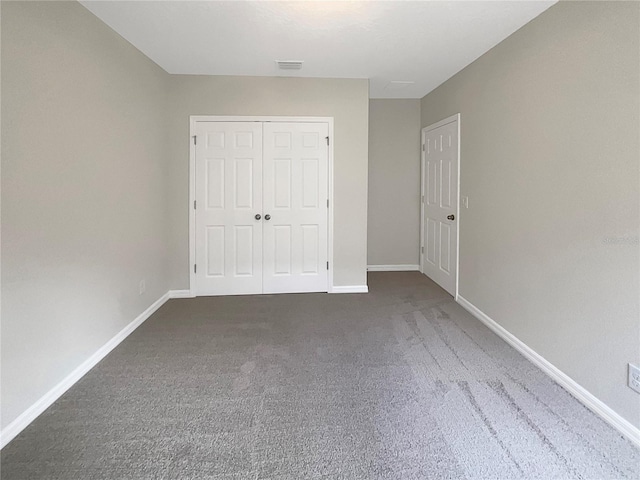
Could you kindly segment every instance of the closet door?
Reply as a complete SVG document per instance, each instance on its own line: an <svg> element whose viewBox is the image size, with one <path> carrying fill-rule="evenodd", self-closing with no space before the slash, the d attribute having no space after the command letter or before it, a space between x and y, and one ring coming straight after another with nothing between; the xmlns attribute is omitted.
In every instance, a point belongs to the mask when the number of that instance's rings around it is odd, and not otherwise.
<svg viewBox="0 0 640 480"><path fill-rule="evenodd" d="M263 293L327 292L328 288L327 246L328 200L328 123L287 123L271 122L264 124L263 181Z"/></svg>
<svg viewBox="0 0 640 480"><path fill-rule="evenodd" d="M196 203L195 220L196 249L196 295L262 294L262 197L262 124L255 122L196 122L195 191Z"/></svg>

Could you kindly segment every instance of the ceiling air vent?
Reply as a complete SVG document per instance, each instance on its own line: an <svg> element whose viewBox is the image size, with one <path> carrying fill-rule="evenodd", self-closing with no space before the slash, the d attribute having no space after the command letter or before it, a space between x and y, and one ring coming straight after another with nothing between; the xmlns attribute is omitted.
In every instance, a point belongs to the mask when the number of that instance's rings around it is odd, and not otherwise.
<svg viewBox="0 0 640 480"><path fill-rule="evenodd" d="M302 69L303 61L276 61L277 65L278 65L279 69L286 70L298 70Z"/></svg>
<svg viewBox="0 0 640 480"><path fill-rule="evenodd" d="M414 85L415 81L390 81L385 87L385 89L390 90L398 90L406 88L412 85Z"/></svg>

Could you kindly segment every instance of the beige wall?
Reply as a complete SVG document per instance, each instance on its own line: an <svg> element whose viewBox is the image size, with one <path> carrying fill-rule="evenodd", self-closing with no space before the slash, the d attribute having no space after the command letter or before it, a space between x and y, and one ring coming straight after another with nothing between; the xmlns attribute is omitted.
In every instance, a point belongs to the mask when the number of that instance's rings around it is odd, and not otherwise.
<svg viewBox="0 0 640 480"><path fill-rule="evenodd" d="M170 150L172 157L169 221L172 227L171 248L173 289L187 289L189 284L188 229L189 127L189 115L298 116L334 116L334 285L366 285L368 129L368 80L262 77L204 76L172 75L171 80Z"/></svg>
<svg viewBox="0 0 640 480"><path fill-rule="evenodd" d="M367 245L368 265L417 265L419 260L420 184L420 99L380 99L369 101L369 184L368 207L368 241Z"/></svg>
<svg viewBox="0 0 640 480"><path fill-rule="evenodd" d="M640 363L639 280L639 174L640 130L639 101L640 4L633 2L559 2L421 100L423 127L455 113L461 112L461 195L469 196L469 208L460 212L460 294L635 425L640 427L640 396L626 386L627 362Z"/></svg>
<svg viewBox="0 0 640 480"><path fill-rule="evenodd" d="M2 2L2 91L2 280L1 371L2 383L2 427L6 426L168 290L166 201L168 158L165 142L167 74L76 2ZM146 293L139 295L139 281L146 278Z"/></svg>

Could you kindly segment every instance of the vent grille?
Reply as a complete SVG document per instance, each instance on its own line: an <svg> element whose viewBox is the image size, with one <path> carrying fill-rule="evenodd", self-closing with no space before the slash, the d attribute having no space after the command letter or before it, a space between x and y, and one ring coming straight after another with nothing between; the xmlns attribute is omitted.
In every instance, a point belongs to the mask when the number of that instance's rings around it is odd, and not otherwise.
<svg viewBox="0 0 640 480"><path fill-rule="evenodd" d="M279 69L286 70L299 70L301 69L303 65L303 61L276 61L277 65L278 65Z"/></svg>
<svg viewBox="0 0 640 480"><path fill-rule="evenodd" d="M397 90L406 88L412 85L414 85L415 81L390 81L385 87L385 89L390 90Z"/></svg>

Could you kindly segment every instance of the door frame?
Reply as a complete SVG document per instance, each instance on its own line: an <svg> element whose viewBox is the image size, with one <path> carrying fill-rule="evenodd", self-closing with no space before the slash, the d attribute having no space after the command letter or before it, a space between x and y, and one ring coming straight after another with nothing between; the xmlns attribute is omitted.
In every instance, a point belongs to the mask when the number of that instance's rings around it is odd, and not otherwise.
<svg viewBox="0 0 640 480"><path fill-rule="evenodd" d="M460 232L460 199L461 195L460 188L460 175L461 141L460 132L461 114L457 113L442 120L421 129L421 190L420 213L420 249L419 254L420 266L420 272L424 274L424 218L425 180L425 140L427 132L457 121L457 203L455 215L458 221L455 245L456 250L455 259L455 267L456 277L454 298L457 302L459 294L459 264L460 250L459 246Z"/></svg>
<svg viewBox="0 0 640 480"><path fill-rule="evenodd" d="M194 205L195 199L195 160L196 148L193 140L195 133L196 122L243 122L306 123L327 123L329 131L328 170L328 195L329 203L327 223L327 256L329 264L327 283L327 293L333 293L333 281L334 261L333 257L334 213L334 117L286 116L229 116L207 115L190 115L189 141L189 200L188 204L189 214L189 291L191 297L195 297L196 276L193 267L196 262L196 221Z"/></svg>

